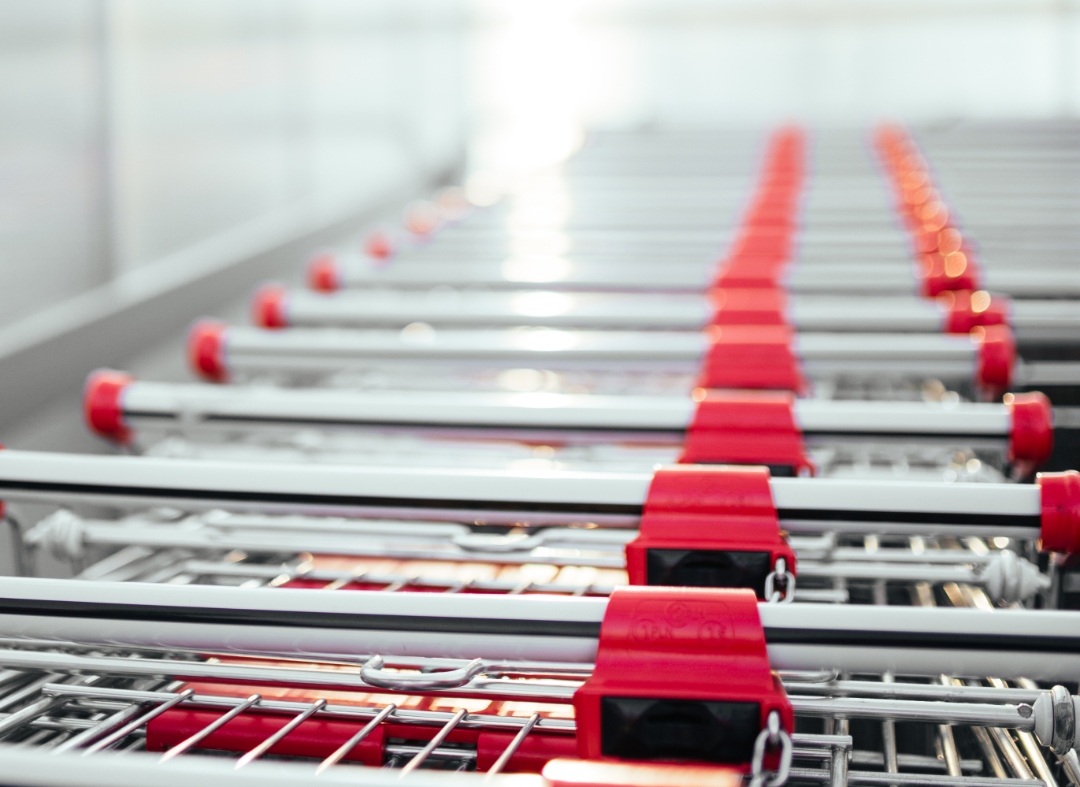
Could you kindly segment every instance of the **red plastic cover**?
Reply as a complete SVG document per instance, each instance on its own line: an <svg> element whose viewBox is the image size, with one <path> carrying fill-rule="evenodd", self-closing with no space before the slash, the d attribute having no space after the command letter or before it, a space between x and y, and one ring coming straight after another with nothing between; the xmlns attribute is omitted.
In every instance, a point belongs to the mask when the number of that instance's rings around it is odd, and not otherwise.
<svg viewBox="0 0 1080 787"><path fill-rule="evenodd" d="M1069 555L1080 553L1080 472L1070 470L1063 472L1038 474L1036 481L1040 488L1041 498L1041 547L1043 551L1064 553Z"/></svg>
<svg viewBox="0 0 1080 787"><path fill-rule="evenodd" d="M1045 463L1051 456L1054 444L1053 413L1051 403L1047 396L1039 391L1019 394L1005 394L1004 404L1009 408L1012 420L1008 453L1009 462L1028 464L1032 470Z"/></svg>
<svg viewBox="0 0 1080 787"><path fill-rule="evenodd" d="M316 256L308 263L307 276L308 286L313 290L325 292L332 292L341 288L341 276L340 267L334 255L329 253L325 253Z"/></svg>
<svg viewBox="0 0 1080 787"><path fill-rule="evenodd" d="M735 256L727 259L713 283L715 288L740 289L783 288L789 261L788 257L777 257Z"/></svg>
<svg viewBox="0 0 1080 787"><path fill-rule="evenodd" d="M951 290L962 290L973 291L982 289L982 276L978 265L968 252L958 251L943 255L937 252L923 255L918 268L922 286L922 294L927 297L935 297L943 292Z"/></svg>
<svg viewBox="0 0 1080 787"><path fill-rule="evenodd" d="M945 310L944 330L948 333L967 334L977 326L1000 325L1009 325L1011 312L1009 299L991 295L984 291L947 291L938 296L939 302Z"/></svg>
<svg viewBox="0 0 1080 787"><path fill-rule="evenodd" d="M711 463L756 464L794 467L798 473L811 473L814 467L807 457L802 433L794 420L795 395L789 392L773 391L698 390L694 392L697 408L688 430L679 463Z"/></svg>
<svg viewBox="0 0 1080 787"><path fill-rule="evenodd" d="M211 320L204 320L196 323L189 332L187 346L189 363L194 371L205 379L214 382L224 382L228 376L224 348L227 326L223 323Z"/></svg>
<svg viewBox="0 0 1080 787"><path fill-rule="evenodd" d="M1017 356L1015 339L1010 327L1003 325L980 326L973 329L970 335L973 341L977 343L976 382L979 388L991 398L997 398L1010 387Z"/></svg>
<svg viewBox="0 0 1080 787"><path fill-rule="evenodd" d="M773 287L760 288L718 288L710 290L707 294L714 309L710 324L715 325L789 325L787 314L787 297L783 290Z"/></svg>
<svg viewBox="0 0 1080 787"><path fill-rule="evenodd" d="M755 595L749 590L629 587L616 589L610 598L601 627L597 658L593 674L574 695L579 757L591 760L607 759L602 752L602 699L625 698L758 703L760 710L760 729L766 725L770 712L778 711L784 731L793 731L793 710L780 682L771 671ZM722 763L748 767L752 752L747 751L743 762Z"/></svg>
<svg viewBox="0 0 1080 787"><path fill-rule="evenodd" d="M779 325L760 325L756 326L733 325L710 328L707 332L710 344L705 356L698 386L705 388L732 388L784 390L805 394L807 385L792 347L794 334L788 327Z"/></svg>
<svg viewBox="0 0 1080 787"><path fill-rule="evenodd" d="M655 473L648 492L637 537L625 547L629 582L634 585L648 585L647 558L649 550L687 550L749 552L768 552L772 567L780 557L785 559L789 573L796 574L796 556L780 530L778 516L771 492L769 471L763 467L681 465L660 468Z"/></svg>
<svg viewBox="0 0 1080 787"><path fill-rule="evenodd" d="M289 323L287 313L288 293L286 288L279 284L265 284L256 291L252 299L251 312L253 323L257 326L269 329L274 329L287 327Z"/></svg>
<svg viewBox="0 0 1080 787"><path fill-rule="evenodd" d="M395 252L395 245L389 234L384 231L374 231L367 236L363 244L364 253L370 257L379 260L386 260L393 256Z"/></svg>
<svg viewBox="0 0 1080 787"><path fill-rule="evenodd" d="M104 369L93 371L88 377L83 390L83 410L85 423L92 432L109 440L122 444L130 443L132 435L131 430L125 420L122 404L123 391L135 380L132 376L123 372Z"/></svg>

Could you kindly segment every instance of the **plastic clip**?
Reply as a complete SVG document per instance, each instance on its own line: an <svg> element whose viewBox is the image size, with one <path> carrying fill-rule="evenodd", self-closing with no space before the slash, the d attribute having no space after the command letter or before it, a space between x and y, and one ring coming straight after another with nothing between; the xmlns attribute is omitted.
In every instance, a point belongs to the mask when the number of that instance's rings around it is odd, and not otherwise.
<svg viewBox="0 0 1080 787"><path fill-rule="evenodd" d="M591 677L574 695L579 757L591 760L611 758L636 761L677 760L726 765L749 771L757 740L772 718L785 735L793 730L793 709L777 677L771 672L755 594L745 590L705 590L678 588L619 588L611 595L601 627L596 665ZM782 759L776 751L766 754L766 768Z"/></svg>
<svg viewBox="0 0 1080 787"><path fill-rule="evenodd" d="M794 598L795 554L780 532L778 515L771 494L769 471L765 468L681 465L662 468L655 473L646 501L637 537L626 546L627 571L631 585L662 585L680 587L742 588L751 590L761 599L790 601Z"/></svg>

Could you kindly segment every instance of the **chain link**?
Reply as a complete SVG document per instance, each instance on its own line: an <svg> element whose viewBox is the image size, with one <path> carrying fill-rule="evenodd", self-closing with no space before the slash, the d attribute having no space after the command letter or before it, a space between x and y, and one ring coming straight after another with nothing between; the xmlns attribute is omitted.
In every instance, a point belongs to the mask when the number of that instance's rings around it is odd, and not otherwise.
<svg viewBox="0 0 1080 787"><path fill-rule="evenodd" d="M765 600L769 603L791 603L795 599L796 580L795 576L787 570L785 557L779 557L774 566L774 570L766 576L764 590Z"/></svg>
<svg viewBox="0 0 1080 787"><path fill-rule="evenodd" d="M749 787L780 787L785 784L790 773L793 754L792 738L780 727L780 717L778 711L771 711L766 726L757 736L754 747ZM778 771L773 772L765 771L763 765L766 748L774 749L780 746L780 759Z"/></svg>

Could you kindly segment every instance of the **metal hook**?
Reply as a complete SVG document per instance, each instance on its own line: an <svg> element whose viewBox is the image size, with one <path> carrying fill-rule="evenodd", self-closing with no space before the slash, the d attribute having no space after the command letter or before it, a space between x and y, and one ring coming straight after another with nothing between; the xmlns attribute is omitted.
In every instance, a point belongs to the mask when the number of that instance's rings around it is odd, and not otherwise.
<svg viewBox="0 0 1080 787"><path fill-rule="evenodd" d="M384 672L382 669L385 663L384 657L375 655L360 668L360 676L366 683L381 688L407 690L447 689L459 687L467 684L475 677L483 671L484 666L482 660L478 658L471 661L466 665L458 669L431 673L410 673Z"/></svg>

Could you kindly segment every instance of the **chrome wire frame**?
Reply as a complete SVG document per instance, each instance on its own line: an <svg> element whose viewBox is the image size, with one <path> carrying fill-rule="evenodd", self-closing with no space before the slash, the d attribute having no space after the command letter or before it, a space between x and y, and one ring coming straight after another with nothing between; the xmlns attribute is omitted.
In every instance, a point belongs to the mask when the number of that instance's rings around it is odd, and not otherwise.
<svg viewBox="0 0 1080 787"><path fill-rule="evenodd" d="M186 516L177 511L156 509L114 520L84 517L60 508L21 534L18 544L24 565L31 566L42 548L71 565L85 579L255 586L297 584L308 587L463 593L551 593L575 596L607 595L626 582L624 547L637 536L634 530L581 527L517 528L501 534L454 523L362 520L306 516L280 516L213 511ZM821 602L873 601L881 594L904 592L919 581L937 587L949 582L981 586L994 602L1052 605L1053 565L1041 572L1032 545L1006 539L897 537L830 533L788 536L800 563L794 600Z"/></svg>
<svg viewBox="0 0 1080 787"><path fill-rule="evenodd" d="M550 711L567 703L588 672L579 665L488 663L473 665L437 660L360 657L355 664L312 664L216 657L191 653L87 649L78 645L8 641L0 649L0 743L43 752L88 755L109 751L136 751L146 748L147 725L170 714L201 710L196 727L182 727L183 739L159 747L161 768L181 755L210 752L235 757L236 769L267 756L306 759L299 754L275 755L275 747L305 723L350 721L355 732L332 750L308 759L319 771L356 765L345 758L382 723L417 728L416 738L386 738L381 745L381 766L409 770L422 767L466 772L477 768L477 747L445 740L453 729L513 732L489 773L505 768L529 735L574 735L572 715ZM1052 690L1023 681L1011 686L995 680L961 682L942 677L941 683L913 682L894 677L786 674L782 676L798 719L790 783L842 784L1002 785L1075 783L1075 752L1052 753L1035 735L1034 704L1046 701ZM208 749L200 745L211 735L240 719L276 720L230 752L219 743ZM868 728L894 728L879 750L866 747ZM506 696L514 697L516 716L491 711ZM920 751L899 751L905 740L931 741ZM436 707L419 708L418 698L433 694L442 698ZM360 683L371 663L371 674L384 688ZM422 691L413 687L423 680L447 685ZM456 704L453 682L467 698ZM323 680L333 691L319 692L316 681ZM904 725L906 734L897 736L896 725Z"/></svg>
<svg viewBox="0 0 1080 787"><path fill-rule="evenodd" d="M355 663L326 665L207 657L206 653L104 652L70 644L0 641L0 713L0 741L60 750L94 751L139 749L145 742L136 721L178 707L237 714L270 714L289 720L275 734L234 753L240 765L273 753L280 739L309 720L346 719L359 723L358 732L374 722L425 726L430 736L386 746L383 766L435 768L467 771L476 768L476 748L431 741L452 730L494 729L515 732L501 765L505 766L528 735L572 735L572 714L499 716L475 705L510 698L523 706L566 706L589 671L579 665L396 658L391 654L358 655ZM1027 681L961 680L942 676L940 685L888 675L782 674L798 718L790 783L951 785L1078 784L1079 768L1074 751L1051 752L1036 735L1032 705L1056 690ZM260 533L262 539L313 538L312 518L211 513L185 518L177 512L158 511L108 524L156 533L199 533L199 528L222 527L215 536L181 546L108 541L113 553L84 569L82 579L252 586L295 584L332 590L381 584L384 591L606 593L611 588L581 580L591 571L614 571L578 560L561 565L578 573L578 583L499 584L494 580L463 581L438 574L439 553L427 553L414 574L362 574L344 564L326 569L311 553L234 548L221 534ZM854 580L840 575L823 579L824 589L865 603L972 606L992 610L996 604L982 588L960 577L919 578L919 570L986 567L996 553L980 540L903 538L904 550L874 535L858 540L792 537L802 554L876 567L886 552L893 568L909 570L903 579ZM435 523L411 546L424 550L442 532L443 543L480 546L482 559L501 562L536 535L526 532L478 538L468 527ZM418 710L407 701L355 705L337 702L338 692L422 694L420 688L446 698L440 710ZM612 531L589 530L563 538L582 551L575 537L596 534L593 556L619 551L625 540ZM325 519L321 533L340 544L359 529L354 520ZM282 698L256 687L299 687L309 693L306 699ZM518 568L553 564L542 553L523 559ZM321 758L318 768L346 767L343 755ZM233 682L229 696L215 695L207 686ZM549 542L531 546L538 550L560 545L558 534Z"/></svg>

